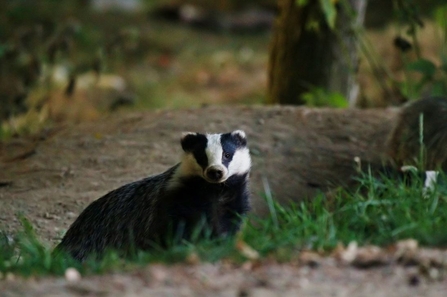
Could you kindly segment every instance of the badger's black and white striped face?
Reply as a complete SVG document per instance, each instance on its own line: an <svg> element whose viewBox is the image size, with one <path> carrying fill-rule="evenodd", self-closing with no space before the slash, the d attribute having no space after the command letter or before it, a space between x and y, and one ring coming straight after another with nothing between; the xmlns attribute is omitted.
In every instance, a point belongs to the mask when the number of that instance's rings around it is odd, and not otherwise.
<svg viewBox="0 0 447 297"><path fill-rule="evenodd" d="M182 162L183 172L184 175L196 175L200 176L210 183L221 183L226 181L230 176L247 174L250 171L251 161L245 133L239 129L230 133L222 134L203 134L190 132L184 133L181 140L181 144L185 154Z"/></svg>

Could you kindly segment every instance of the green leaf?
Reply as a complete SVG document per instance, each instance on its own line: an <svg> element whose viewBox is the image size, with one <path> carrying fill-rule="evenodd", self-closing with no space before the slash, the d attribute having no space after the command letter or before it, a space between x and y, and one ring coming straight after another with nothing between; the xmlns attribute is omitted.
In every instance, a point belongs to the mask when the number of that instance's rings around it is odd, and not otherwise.
<svg viewBox="0 0 447 297"><path fill-rule="evenodd" d="M436 24L442 29L440 30L446 30L447 28L447 5L442 5L438 7L437 7L434 12L434 16Z"/></svg>
<svg viewBox="0 0 447 297"><path fill-rule="evenodd" d="M6 47L2 45L0 45L0 58L3 57L6 51Z"/></svg>
<svg viewBox="0 0 447 297"><path fill-rule="evenodd" d="M332 107L336 107L343 108L348 107L348 101L342 94L333 92L335 93L330 93L328 97L328 105Z"/></svg>
<svg viewBox="0 0 447 297"><path fill-rule="evenodd" d="M437 68L435 64L427 59L422 58L420 59L415 61L408 64L406 67L407 70L414 71L424 74L426 76L432 77L435 73Z"/></svg>
<svg viewBox="0 0 447 297"><path fill-rule="evenodd" d="M443 96L447 95L447 84L443 81L442 81L438 80L440 81L435 81L432 86L431 95L434 96Z"/></svg>
<svg viewBox="0 0 447 297"><path fill-rule="evenodd" d="M335 5L337 1L331 0L320 0L320 5L326 20L326 22L331 29L334 30L335 28L335 23L337 15L337 10Z"/></svg>
<svg viewBox="0 0 447 297"><path fill-rule="evenodd" d="M314 107L320 107L324 106L329 107L336 107L341 108L348 107L348 101L342 94L335 92L328 92L322 88L316 87L317 88L312 88L309 92L305 93L301 96L302 100L305 101L307 106Z"/></svg>
<svg viewBox="0 0 447 297"><path fill-rule="evenodd" d="M447 73L447 55L443 54L441 54L441 62L442 60L441 64L440 69L446 73Z"/></svg>
<svg viewBox="0 0 447 297"><path fill-rule="evenodd" d="M299 6L306 6L308 4L308 0L296 0L296 4Z"/></svg>

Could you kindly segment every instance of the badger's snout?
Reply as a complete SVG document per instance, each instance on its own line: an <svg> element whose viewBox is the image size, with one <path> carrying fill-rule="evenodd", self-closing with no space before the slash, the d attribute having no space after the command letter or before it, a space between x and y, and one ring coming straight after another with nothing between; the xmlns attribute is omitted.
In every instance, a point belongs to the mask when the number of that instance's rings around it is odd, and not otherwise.
<svg viewBox="0 0 447 297"><path fill-rule="evenodd" d="M213 166L211 166L205 169L205 176L208 181L217 183L222 182L225 180L226 180L227 171L225 167L217 165Z"/></svg>

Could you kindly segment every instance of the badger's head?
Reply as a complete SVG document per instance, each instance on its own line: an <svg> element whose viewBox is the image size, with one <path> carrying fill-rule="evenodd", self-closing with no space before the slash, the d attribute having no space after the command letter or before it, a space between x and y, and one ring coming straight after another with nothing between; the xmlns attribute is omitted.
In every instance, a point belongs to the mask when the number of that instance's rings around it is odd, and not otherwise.
<svg viewBox="0 0 447 297"><path fill-rule="evenodd" d="M245 133L241 130L237 130L230 133L222 134L204 134L189 132L183 133L181 140L182 147L185 154L182 161L182 175L195 176L199 176L203 178L208 182L213 183L220 183L224 182L230 177L234 175L242 175L250 172L251 161Z"/></svg>

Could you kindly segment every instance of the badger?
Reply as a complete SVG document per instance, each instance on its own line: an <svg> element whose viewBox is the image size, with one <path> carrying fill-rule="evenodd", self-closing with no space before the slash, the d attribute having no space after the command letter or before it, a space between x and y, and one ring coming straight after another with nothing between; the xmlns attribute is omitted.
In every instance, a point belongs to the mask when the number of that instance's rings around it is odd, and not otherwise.
<svg viewBox="0 0 447 297"><path fill-rule="evenodd" d="M400 111L391 132L388 137L386 145L387 147L387 154L393 165L399 167L407 165L420 166L427 170L437 170L441 169L447 173L447 97L432 96L407 103ZM421 152L424 154L421 160Z"/></svg>
<svg viewBox="0 0 447 297"><path fill-rule="evenodd" d="M229 133L219 134L205 134L190 132L183 133L181 140L183 155L180 162L161 174L152 176L127 184L108 193L90 204L79 216L69 228L62 240L55 250L57 252L63 251L81 262L91 256L100 257L109 248L126 255L135 250L148 250L155 246L166 247L174 240L188 241L194 237L201 238L205 236L220 237L235 234L239 229L243 218L250 209L250 196L248 187L251 161L245 133L241 129Z"/></svg>

